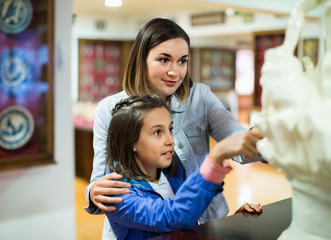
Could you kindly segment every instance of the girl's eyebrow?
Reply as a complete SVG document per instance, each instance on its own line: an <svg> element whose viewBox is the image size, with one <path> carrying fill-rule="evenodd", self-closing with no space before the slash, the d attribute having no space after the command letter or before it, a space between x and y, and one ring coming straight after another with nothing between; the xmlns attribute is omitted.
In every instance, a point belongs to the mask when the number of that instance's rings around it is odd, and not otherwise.
<svg viewBox="0 0 331 240"><path fill-rule="evenodd" d="M154 125L150 128L152 129L155 128L159 128L164 126L162 125Z"/></svg>
<svg viewBox="0 0 331 240"><path fill-rule="evenodd" d="M153 125L151 128L151 129L156 128L160 128L165 126L163 125L159 124L157 125ZM173 125L173 120L169 125L169 126Z"/></svg>
<svg viewBox="0 0 331 240"><path fill-rule="evenodd" d="M166 53L159 53L159 55L162 55L167 57L171 57L171 55ZM187 58L190 56L188 55L184 55L180 58Z"/></svg>

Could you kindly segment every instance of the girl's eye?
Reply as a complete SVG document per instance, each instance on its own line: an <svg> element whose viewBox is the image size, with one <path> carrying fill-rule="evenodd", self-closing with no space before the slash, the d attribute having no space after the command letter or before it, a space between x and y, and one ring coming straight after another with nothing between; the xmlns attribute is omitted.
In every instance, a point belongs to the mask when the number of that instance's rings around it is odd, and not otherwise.
<svg viewBox="0 0 331 240"><path fill-rule="evenodd" d="M162 131L158 130L154 132L154 135L160 135L162 133L160 132Z"/></svg>
<svg viewBox="0 0 331 240"><path fill-rule="evenodd" d="M170 133L173 133L173 127L170 127L169 130Z"/></svg>

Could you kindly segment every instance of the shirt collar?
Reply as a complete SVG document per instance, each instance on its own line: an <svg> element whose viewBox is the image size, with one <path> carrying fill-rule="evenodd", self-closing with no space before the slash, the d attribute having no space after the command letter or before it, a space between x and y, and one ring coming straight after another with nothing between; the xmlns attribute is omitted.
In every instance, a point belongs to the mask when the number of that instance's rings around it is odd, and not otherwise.
<svg viewBox="0 0 331 240"><path fill-rule="evenodd" d="M183 102L185 103L181 105L181 100L173 94L172 96L171 94L171 100L170 98L171 102L170 103L171 111L174 112L180 113L181 112L185 112L187 108L187 101Z"/></svg>
<svg viewBox="0 0 331 240"><path fill-rule="evenodd" d="M136 180L131 178L129 182L131 185L136 187L142 190L154 190L150 184L145 180Z"/></svg>

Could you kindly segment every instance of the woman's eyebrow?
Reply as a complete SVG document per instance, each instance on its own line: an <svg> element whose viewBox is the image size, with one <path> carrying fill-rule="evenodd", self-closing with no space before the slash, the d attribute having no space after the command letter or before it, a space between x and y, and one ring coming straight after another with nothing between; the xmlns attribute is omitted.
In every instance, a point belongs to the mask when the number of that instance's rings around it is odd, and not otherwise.
<svg viewBox="0 0 331 240"><path fill-rule="evenodd" d="M172 57L170 54L166 53L160 53L157 55L162 55L168 57ZM188 55L184 55L180 58L187 58L190 56Z"/></svg>
<svg viewBox="0 0 331 240"><path fill-rule="evenodd" d="M171 55L166 53L160 53L157 55L162 55L167 57L171 57Z"/></svg>

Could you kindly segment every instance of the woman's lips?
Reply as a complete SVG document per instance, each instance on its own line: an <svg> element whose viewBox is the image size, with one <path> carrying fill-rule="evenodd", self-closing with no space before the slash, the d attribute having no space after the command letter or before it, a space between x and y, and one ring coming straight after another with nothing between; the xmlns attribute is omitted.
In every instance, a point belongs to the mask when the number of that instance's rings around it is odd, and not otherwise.
<svg viewBox="0 0 331 240"><path fill-rule="evenodd" d="M176 85L177 83L177 81L168 81L164 80L164 82L165 82L167 86L172 87Z"/></svg>

